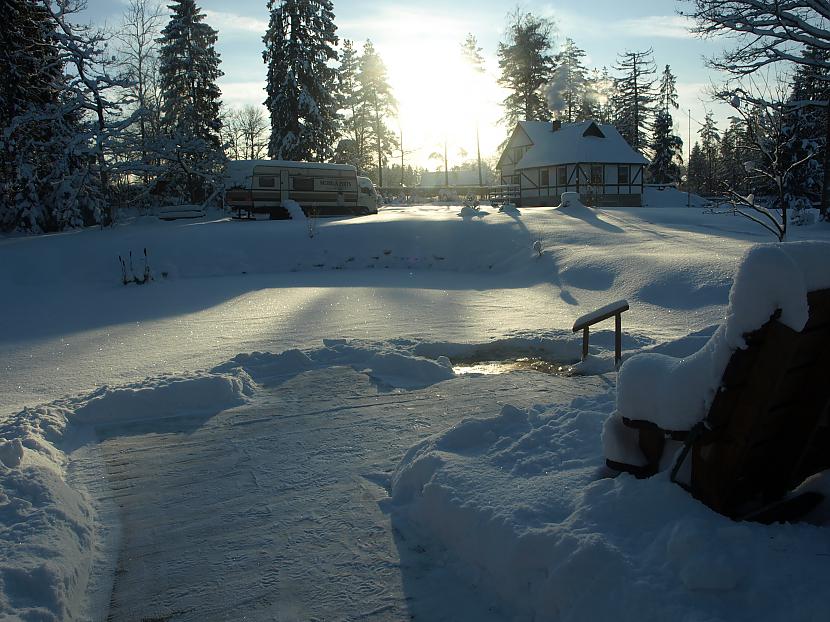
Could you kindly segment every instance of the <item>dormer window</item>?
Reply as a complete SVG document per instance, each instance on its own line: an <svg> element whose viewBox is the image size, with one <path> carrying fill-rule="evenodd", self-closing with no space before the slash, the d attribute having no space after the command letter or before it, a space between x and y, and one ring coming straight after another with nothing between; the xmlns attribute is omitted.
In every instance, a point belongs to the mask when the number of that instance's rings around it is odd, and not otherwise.
<svg viewBox="0 0 830 622"><path fill-rule="evenodd" d="M601 138L605 138L605 136L595 122L591 122L589 126L585 130L582 135L585 137L591 136Z"/></svg>

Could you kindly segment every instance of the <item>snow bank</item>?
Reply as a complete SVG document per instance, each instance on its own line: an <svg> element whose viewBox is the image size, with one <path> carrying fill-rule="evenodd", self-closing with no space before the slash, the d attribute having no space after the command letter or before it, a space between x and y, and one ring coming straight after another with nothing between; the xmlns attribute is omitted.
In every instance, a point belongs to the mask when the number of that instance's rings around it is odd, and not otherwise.
<svg viewBox="0 0 830 622"><path fill-rule="evenodd" d="M121 387L104 387L91 394L21 411L0 426L0 581L0 619L6 615L28 620L55 620L80 619L85 615L83 599L88 587L95 547L94 510L85 494L67 484L68 458L64 450L67 439L83 439L86 425L118 423L139 419L213 413L242 403L252 391L253 383L245 374L203 373L153 378Z"/></svg>
<svg viewBox="0 0 830 622"><path fill-rule="evenodd" d="M592 395L584 390L585 396L564 404L522 410L506 405L497 416L465 421L410 448L394 473L390 503L394 524L411 538L438 541L450 566L477 588L498 594L508 619L581 621L586 620L615 620L626 621L794 619L819 621L826 617L826 563L822 556L830 552L824 532L811 525L767 526L735 523L709 510L661 474L643 482L627 476L597 480L602 461L599 432L614 403L613 392Z"/></svg>
<svg viewBox="0 0 830 622"><path fill-rule="evenodd" d="M293 200L288 199L282 203L282 207L287 210L292 220L306 220L306 216L301 207L300 204Z"/></svg>
<svg viewBox="0 0 830 622"><path fill-rule="evenodd" d="M325 339L322 347L304 352L296 349L278 353L256 352L249 354L240 354L230 361L214 368L213 372L226 372L241 368L257 382L267 386L274 386L310 369L320 369L337 365L352 367L356 371L364 373L379 383L394 388L413 389L422 388L455 377L450 360L440 355L428 358L397 349L387 344L368 344L357 341Z"/></svg>
<svg viewBox="0 0 830 622"><path fill-rule="evenodd" d="M628 358L621 367L618 379L617 412L609 421L604 432L606 457L619 461L632 457L632 451L625 448L634 438L624 429L618 418L647 419L668 430L687 430L706 416L732 354L736 349L746 347L744 335L762 326L777 310L781 311L779 321L797 331L802 329L808 318L807 292L830 287L830 272L824 267L830 250L830 244L823 242L794 243L758 245L747 251L735 277L724 322L698 352L681 359L657 353L644 353Z"/></svg>
<svg viewBox="0 0 830 622"><path fill-rule="evenodd" d="M147 379L140 382L118 387L100 387L75 409L71 418L74 423L89 424L108 424L134 420L217 412L244 403L246 397L253 393L253 384L246 374L207 374L203 373L178 376L165 376Z"/></svg>

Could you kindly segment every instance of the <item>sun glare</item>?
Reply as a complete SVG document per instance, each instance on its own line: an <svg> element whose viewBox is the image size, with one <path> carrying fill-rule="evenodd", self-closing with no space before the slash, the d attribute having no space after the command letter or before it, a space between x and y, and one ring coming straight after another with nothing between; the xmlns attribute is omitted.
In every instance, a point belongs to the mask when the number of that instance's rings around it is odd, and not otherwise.
<svg viewBox="0 0 830 622"><path fill-rule="evenodd" d="M492 156L507 130L498 125L500 90L491 88L495 79L491 59L485 57L487 66L484 74L476 72L462 56L461 46L465 33L461 30L455 36L438 38L432 33L446 30L446 23L443 28L436 26L432 32L426 29L416 33L401 32L399 37L387 36L379 48L387 65L389 80L399 104L398 129L402 130L406 165L425 166L431 170L443 169L443 162L429 157L434 152L443 153L445 139L447 143L447 157L450 169L467 159L475 158L477 124L479 128L482 158Z"/></svg>

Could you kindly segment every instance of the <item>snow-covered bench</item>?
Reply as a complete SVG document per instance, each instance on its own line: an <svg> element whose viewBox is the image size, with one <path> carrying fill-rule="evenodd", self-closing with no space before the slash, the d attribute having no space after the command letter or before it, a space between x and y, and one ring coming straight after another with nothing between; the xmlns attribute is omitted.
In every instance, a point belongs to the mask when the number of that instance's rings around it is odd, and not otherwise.
<svg viewBox="0 0 830 622"><path fill-rule="evenodd" d="M815 494L806 495L773 512L767 510L808 476L830 468L830 273L830 243L810 242L756 246L749 250L739 268L730 294L727 318L701 350L683 360L649 352L632 357L621 366L618 381L617 410L606 422L602 437L608 466L645 478L670 467L672 480L686 487L696 497L715 510L730 517L770 521L790 518L818 500Z"/></svg>

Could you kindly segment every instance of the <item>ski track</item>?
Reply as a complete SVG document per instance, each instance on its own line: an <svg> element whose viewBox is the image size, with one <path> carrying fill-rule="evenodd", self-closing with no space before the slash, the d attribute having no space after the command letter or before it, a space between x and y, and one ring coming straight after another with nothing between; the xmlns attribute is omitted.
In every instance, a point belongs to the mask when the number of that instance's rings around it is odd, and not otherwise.
<svg viewBox="0 0 830 622"><path fill-rule="evenodd" d="M365 375L340 367L308 372L261 393L251 404L225 411L210 419L184 417L98 429L100 453L103 457L107 482L95 478L99 470L76 460L74 478L96 498L99 506L115 505L121 534L107 621L168 620L496 620L503 619L497 606L443 568L439 555L429 555L423 545L394 529L378 503L387 496L386 490L371 481L373 474L389 472L409 445L468 416L493 414L506 401L522 406L568 399L576 393L607 389L607 378L562 379L528 371L488 377L463 377L416 391L382 393Z"/></svg>

